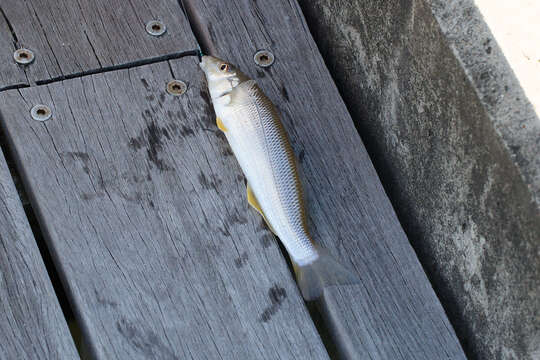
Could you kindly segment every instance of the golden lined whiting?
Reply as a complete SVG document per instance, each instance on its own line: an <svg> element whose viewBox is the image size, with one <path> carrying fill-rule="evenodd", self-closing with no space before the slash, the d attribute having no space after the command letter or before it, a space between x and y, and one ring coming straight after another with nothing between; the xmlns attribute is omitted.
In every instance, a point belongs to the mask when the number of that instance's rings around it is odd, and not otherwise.
<svg viewBox="0 0 540 360"><path fill-rule="evenodd" d="M312 300L320 296L323 288L333 284L348 284L357 281L355 276L314 244L308 231L303 196L294 153L275 107L255 82L230 64L212 56L203 56L200 65L206 76L209 90L217 117L217 125L224 133L248 181L247 190L248 201L264 218L272 232L278 236L287 250L293 262L299 286L305 299Z"/></svg>

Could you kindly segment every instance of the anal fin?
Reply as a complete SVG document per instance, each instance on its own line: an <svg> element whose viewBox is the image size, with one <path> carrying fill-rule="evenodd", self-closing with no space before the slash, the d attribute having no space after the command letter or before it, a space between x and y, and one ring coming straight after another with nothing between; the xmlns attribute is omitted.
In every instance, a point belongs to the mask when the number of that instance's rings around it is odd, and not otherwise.
<svg viewBox="0 0 540 360"><path fill-rule="evenodd" d="M248 182L246 189L247 191L247 195L248 203L262 216L272 233L276 234L275 230L273 228L267 219L258 201L249 184Z"/></svg>
<svg viewBox="0 0 540 360"><path fill-rule="evenodd" d="M216 123L219 129L224 132L227 132L227 129L223 123L221 119L222 118L217 117L216 119Z"/></svg>

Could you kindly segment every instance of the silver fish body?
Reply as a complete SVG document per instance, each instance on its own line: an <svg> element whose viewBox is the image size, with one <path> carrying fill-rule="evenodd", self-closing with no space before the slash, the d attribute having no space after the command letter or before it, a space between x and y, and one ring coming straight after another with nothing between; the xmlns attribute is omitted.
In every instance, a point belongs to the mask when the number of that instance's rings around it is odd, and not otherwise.
<svg viewBox="0 0 540 360"><path fill-rule="evenodd" d="M292 258L297 264L301 265L312 262L319 256L313 244L307 228L302 190L294 154L287 135L274 106L252 79L240 84L231 91L231 103L220 110L218 115L227 129L225 135L241 167L269 225L281 240Z"/></svg>
<svg viewBox="0 0 540 360"><path fill-rule="evenodd" d="M298 282L305 299L314 299L320 295L324 286L340 283L351 283L351 273L340 265L313 243L307 225L302 188L298 173L295 157L287 135L275 107L256 83L231 65L219 59L209 56L203 56L201 66L206 75L210 92L217 118L218 125L225 134L230 146L248 181L248 200L262 215L271 229L279 238L287 250L295 266Z"/></svg>

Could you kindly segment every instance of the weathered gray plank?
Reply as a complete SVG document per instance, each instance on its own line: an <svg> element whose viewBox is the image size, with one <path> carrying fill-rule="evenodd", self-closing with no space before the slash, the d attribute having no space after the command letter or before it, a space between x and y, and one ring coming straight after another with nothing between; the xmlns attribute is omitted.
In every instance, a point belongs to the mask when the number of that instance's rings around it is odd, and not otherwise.
<svg viewBox="0 0 540 360"><path fill-rule="evenodd" d="M327 355L278 247L258 216L247 206L243 176L223 137L215 125L211 107L196 59L191 57L168 63L161 63L73 79L44 86L0 93L0 108L34 208L66 282L69 294L90 345L97 358L104 359L179 359L325 359ZM31 120L27 111L36 103L46 103L53 109L53 119L43 123ZM173 76L190 84L186 95L175 97L165 92L165 85Z"/></svg>
<svg viewBox="0 0 540 360"><path fill-rule="evenodd" d="M60 307L21 204L3 155L0 149L0 359L75 359L79 358Z"/></svg>
<svg viewBox="0 0 540 360"><path fill-rule="evenodd" d="M204 47L233 62L257 80L279 109L304 172L304 181L311 227L315 239L326 247L340 259L358 272L362 280L360 285L327 288L320 306L343 356L354 359L429 359L442 358L463 359L464 355L453 330L404 233L386 196L360 138L313 41L296 1L282 1L265 2L264 7L253 1L243 0L232 1L224 8L219 0L189 1L184 2L192 18L198 22L198 31ZM276 58L274 65L267 69L257 68L253 61L253 54L261 47L272 50Z"/></svg>
<svg viewBox="0 0 540 360"><path fill-rule="evenodd" d="M0 70L10 70L0 76L0 88L23 82L25 71L30 83L128 63L150 58L193 49L196 45L187 20L176 0L63 0L59 1L41 0L3 0L0 4L0 44L2 48L0 55ZM15 47L27 47L36 53L35 62L19 69L12 68L15 64L12 56ZM155 19L162 21L167 26L167 33L158 37L150 36L145 29L146 22Z"/></svg>
<svg viewBox="0 0 540 360"><path fill-rule="evenodd" d="M15 86L27 83L23 68L17 65L13 58L13 52L17 49L17 45L13 38L9 24L2 9L2 4L0 4L0 48L3 51L0 51L0 90L8 86Z"/></svg>

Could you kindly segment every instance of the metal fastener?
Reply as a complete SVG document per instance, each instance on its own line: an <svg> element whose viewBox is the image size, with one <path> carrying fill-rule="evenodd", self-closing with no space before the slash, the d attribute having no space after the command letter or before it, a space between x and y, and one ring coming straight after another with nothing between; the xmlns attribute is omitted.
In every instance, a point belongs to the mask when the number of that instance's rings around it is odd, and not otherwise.
<svg viewBox="0 0 540 360"><path fill-rule="evenodd" d="M254 56L254 60L257 65L261 67L267 67L271 66L274 62L275 58L273 54L273 53L268 50L260 50L256 52Z"/></svg>
<svg viewBox="0 0 540 360"><path fill-rule="evenodd" d="M185 82L178 80L172 80L168 82L167 87L167 92L172 95L178 96L181 95L185 93L187 89L187 85Z"/></svg>
<svg viewBox="0 0 540 360"><path fill-rule="evenodd" d="M47 105L39 104L33 107L30 112L33 119L37 121L41 121L43 122L48 120L51 118L52 112L50 108Z"/></svg>
<svg viewBox="0 0 540 360"><path fill-rule="evenodd" d="M153 36L159 36L163 35L166 31L166 27L161 21L155 20L151 20L153 21L149 21L146 25L146 29L147 33Z"/></svg>
<svg viewBox="0 0 540 360"><path fill-rule="evenodd" d="M20 64L29 64L33 62L35 57L33 52L31 50L24 48L20 48L22 49L18 49L14 52L13 57L16 62Z"/></svg>

